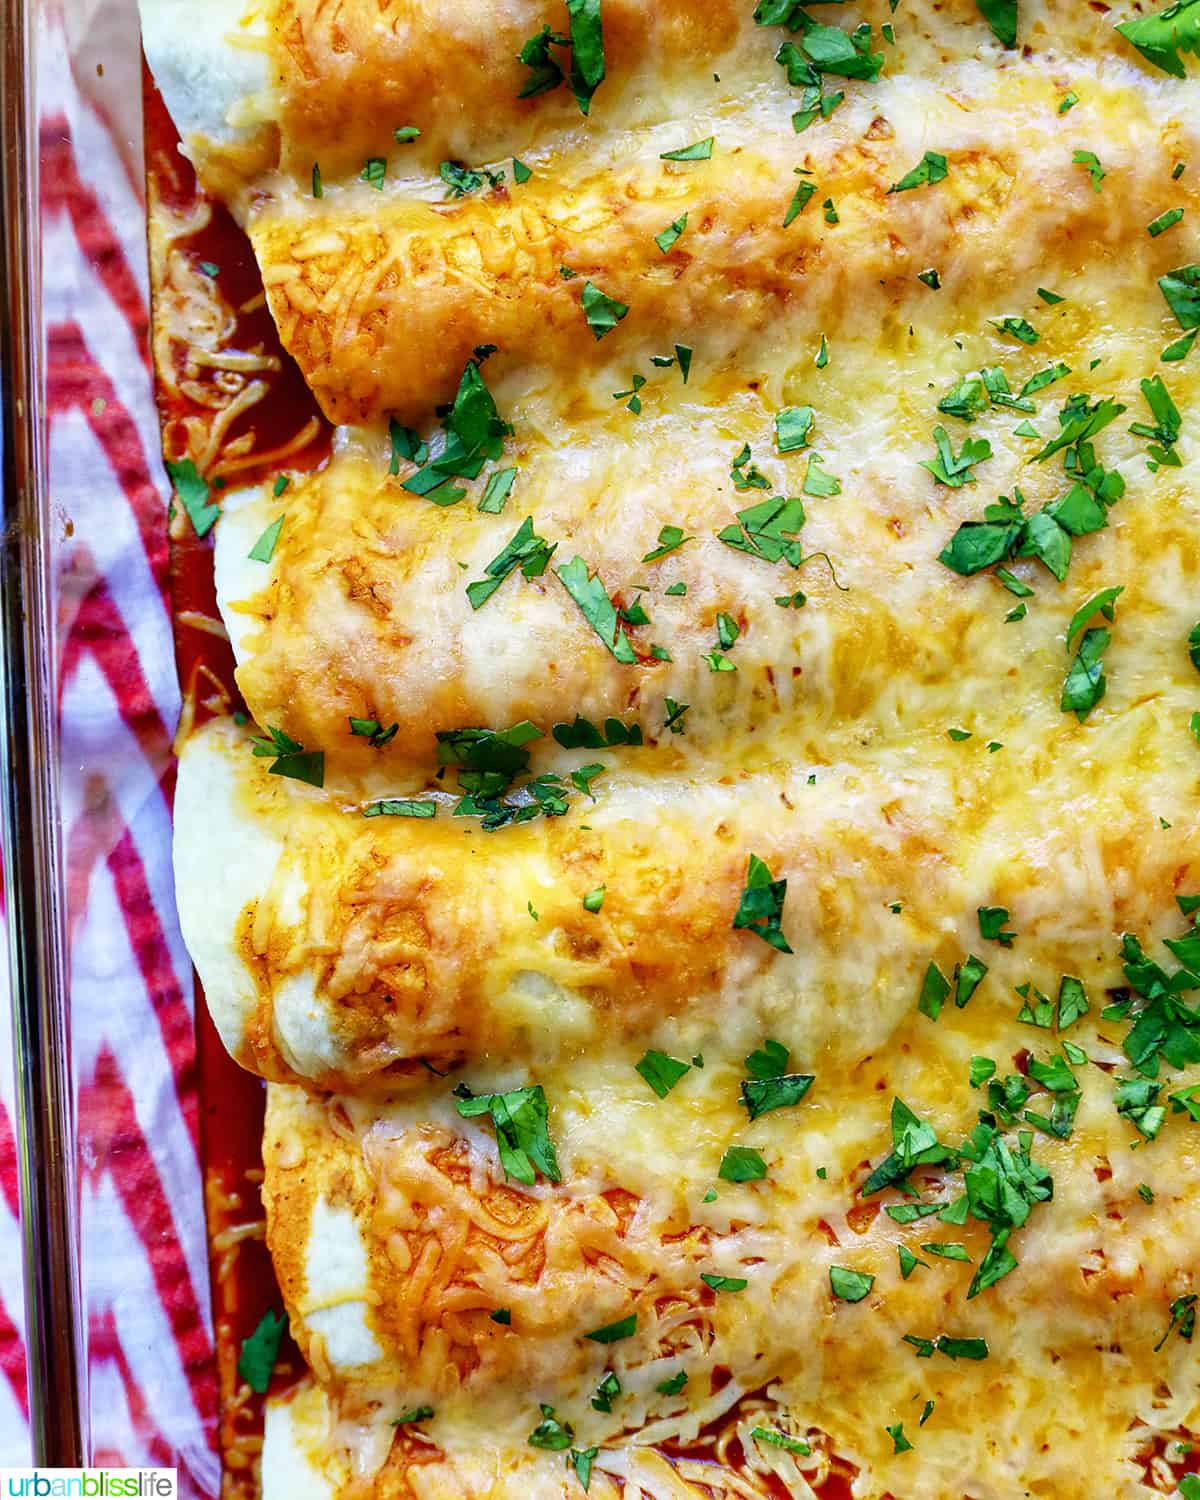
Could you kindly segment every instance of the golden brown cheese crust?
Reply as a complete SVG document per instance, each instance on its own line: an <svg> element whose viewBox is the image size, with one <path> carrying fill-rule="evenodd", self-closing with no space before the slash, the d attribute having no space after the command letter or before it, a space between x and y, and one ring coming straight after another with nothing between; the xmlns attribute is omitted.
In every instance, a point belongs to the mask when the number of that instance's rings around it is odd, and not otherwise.
<svg viewBox="0 0 1200 1500"><path fill-rule="evenodd" d="M275 777L228 725L195 736L184 756L179 797L198 844L239 890L206 940L232 1051L273 1084L264 1156L271 1245L291 1323L319 1382L298 1438L342 1500L541 1500L579 1494L563 1456L528 1446L543 1401L599 1451L591 1493L605 1500L812 1500L836 1464L858 1500L1139 1500L1175 1489L1183 1459L1171 1440L1198 1427L1193 1354L1170 1309L1194 1288L1196 1125L1176 1110L1149 1141L1115 1105L1127 1022L1103 1010L1125 982L1118 944L1183 932L1173 901L1200 888L1194 669L1186 645L1197 612L1200 365L1158 361L1179 330L1155 283L1192 251L1199 137L1195 86L1152 75L1090 6L1021 3L1022 50L1002 54L969 0L898 19L884 74L799 138L790 120L800 101L770 57L784 33L752 25L752 7L610 4L610 75L584 125L567 93L522 104L512 52L553 11L536 4L281 7L267 41L277 87L265 158L223 165L252 237L281 334L330 416L357 423L320 476L231 505L221 524L223 602L253 715L326 756L321 792ZM1010 1237L1017 1269L968 1299L989 1236L978 1218L898 1222L860 1188L889 1150L888 1106L900 1097L956 1147L994 1101L970 1077L974 1058L1030 1082L1051 1055L1070 1056L1081 1098L1070 1136L1029 1135L1055 1190ZM1018 486L1028 514L1063 496L1073 477L1034 458L1070 394L1126 403L1095 448L1126 485L1102 532L1078 538L1065 582L1028 558L1012 564L1025 615L992 576L965 580L936 560L955 528ZM483 371L513 432L501 461L520 470L503 516L476 509L493 464L448 511L402 489L411 465L388 476L387 417L429 434L475 346L496 343ZM485 833L433 771L437 730L536 723L531 772L605 768L564 815ZM614 662L554 577L512 578L476 614L464 593L527 515L563 561L580 554L619 604L644 603L637 667ZM453 1086L481 1093L542 1085L563 1181L505 1182L491 1124L459 1117ZM1082 724L1060 706L1072 616L1099 588L1119 586L1104 698ZM798 572L729 550L714 534L763 494L806 495L803 551L829 554ZM1032 439L1003 405L965 426L936 405L965 372L1002 365L1015 392L1059 360L1071 368L1033 396ZM738 1097L748 1055L770 1037L816 1082L802 1103L750 1120ZM751 853L787 882L784 955L732 926ZM1161 372L1182 415L1178 466L1147 466L1141 379ZM1062 1036L1019 1019L1023 985L1054 995L1064 974L1083 980L1091 1009ZM579 713L641 722L640 748L560 751L549 731ZM931 1020L916 1004L931 959L948 976L973 953L989 966L970 1003ZM930 476L935 423L993 446L958 488ZM505 188L447 203L435 169L442 153L507 169ZM587 279L631 310L597 343L580 307ZM808 450L776 452L775 414L804 403L817 412ZM905 1336L986 1339L988 1359L920 1358ZM690 1065L662 1100L634 1066L649 1047ZM374 798L434 797L436 818L362 817ZM947 178L912 191L888 191L929 149L946 155ZM193 946L212 892L185 870L179 898ZM923 1201L957 1201L961 1169L913 1174ZM704 664L723 612L740 626L728 673ZM732 1145L760 1152L765 1178L734 1183L720 1166ZM831 1295L833 1266L875 1278L859 1303ZM737 490L730 467L746 443L768 489ZM398 727L383 750L348 734L351 715ZM1005 907L1013 946L982 937L978 908ZM692 538L661 564L642 563L667 524ZM672 165L661 154L712 134L713 159ZM609 1346L584 1336L631 1311L637 1330ZM280 513L285 521L268 565L245 555ZM355 179L366 154L389 158L382 193ZM694 347L690 380L647 360ZM1027 345L988 322L1019 314L1038 331ZM842 493L806 490L814 450ZM592 1404L607 1368L623 1387L611 1413ZM756 1426L804 1438L808 1455L754 1437ZM783 217L802 178L817 192L786 230ZM1184 226L1152 238L1146 224L1174 204ZM437 1418L392 1430L390 1421L427 1400ZM1161 1103L1197 1073L1163 1066ZM633 369L649 376L638 415L625 406ZM668 698L690 704L683 735L667 729ZM653 238L686 211L687 227L667 253ZM390 149L390 130L421 127L415 147ZM704 1272L746 1279L740 1291L707 1288ZM314 201L308 174L319 155L328 186ZM1055 1103L1043 1088L1028 1103L1043 1121Z"/></svg>
<svg viewBox="0 0 1200 1500"><path fill-rule="evenodd" d="M570 129L579 122L579 109L565 86L549 97L519 98L532 73L517 58L523 44L548 24L556 34L566 32L564 8L545 0L491 0L466 6L454 0L390 0L377 8L327 0L280 0L269 15L283 169L304 177L316 160L328 176L359 173L367 156L389 154L395 170L449 158L474 163L527 150L552 131ZM731 0L608 0L603 9L606 77L597 107L628 88L635 70L650 74L659 93L722 57L743 37L755 41L746 7ZM396 151L392 131L407 124L422 130L414 149ZM759 34L756 53L766 54L768 39Z"/></svg>
<svg viewBox="0 0 1200 1500"><path fill-rule="evenodd" d="M391 413L409 424L452 395L464 364L476 345L499 345L501 367L532 362L579 382L598 361L617 354L630 361L703 332L704 357L745 358L770 333L825 331L834 338L846 321L911 316L930 301L916 274L928 266L942 267L943 301L958 306L967 291L981 312L1047 269L1155 258L1167 269L1171 250L1142 244L1179 148L1179 132L1163 125L1127 91L1094 80L1091 88L1108 96L1105 159L1128 169L1100 212L1086 175L1067 153L1041 149L1057 103L1053 85L1000 74L960 113L942 96L894 100L891 119L863 114L816 140L804 159L816 182L836 188L836 227L814 205L784 228L798 148L776 129L718 135L711 160L676 164L656 159L675 144L659 132L627 142L631 159L592 173L555 162L522 187L442 205L357 191L350 204L285 202L256 216L250 230L280 335L332 421L359 424ZM950 176L927 192L888 193L914 162L895 111L915 106L932 113ZM589 280L631 309L619 329L599 345L586 324L581 291ZM686 212L689 228L665 257L654 236Z"/></svg>

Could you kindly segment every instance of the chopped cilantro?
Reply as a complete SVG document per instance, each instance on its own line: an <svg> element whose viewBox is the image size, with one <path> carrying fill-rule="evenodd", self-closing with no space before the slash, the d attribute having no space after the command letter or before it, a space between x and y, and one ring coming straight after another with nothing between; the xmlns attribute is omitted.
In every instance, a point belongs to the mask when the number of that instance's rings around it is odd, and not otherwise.
<svg viewBox="0 0 1200 1500"><path fill-rule="evenodd" d="M664 255L668 253L683 233L687 225L688 217L686 212L673 221L662 231L654 237L656 245Z"/></svg>
<svg viewBox="0 0 1200 1500"><path fill-rule="evenodd" d="M285 515L281 515L268 526L257 540L248 554L248 559L267 563L271 561L285 519Z"/></svg>
<svg viewBox="0 0 1200 1500"><path fill-rule="evenodd" d="M1082 724L1106 694L1107 680L1103 670L1103 657L1111 641L1111 632L1101 627L1085 630L1079 649L1064 681L1060 703L1063 712L1073 712Z"/></svg>
<svg viewBox="0 0 1200 1500"><path fill-rule="evenodd" d="M655 1388L658 1393L670 1396L679 1394L688 1383L688 1373L684 1370L680 1370L674 1375L656 1384Z"/></svg>
<svg viewBox="0 0 1200 1500"><path fill-rule="evenodd" d="M781 454L805 448L808 444L812 429L815 415L812 407L808 406L783 408L775 415L775 431L778 448Z"/></svg>
<svg viewBox="0 0 1200 1500"><path fill-rule="evenodd" d="M522 161L518 158L514 157L512 163L514 181L518 184L523 184L529 181L533 174L532 170Z"/></svg>
<svg viewBox="0 0 1200 1500"><path fill-rule="evenodd" d="M960 455L955 456L946 429L939 425L934 428L933 435L938 454L934 459L921 461L921 466L927 469L940 484L955 488L961 487L968 482L975 482L976 477L971 471L974 465L991 457L992 449L987 439L965 438Z"/></svg>
<svg viewBox="0 0 1200 1500"><path fill-rule="evenodd" d="M932 1126L921 1120L897 1097L893 1099L891 1114L893 1151L869 1175L860 1190L860 1196L871 1196L887 1187L905 1183L910 1172L918 1165L952 1163L957 1160L957 1153L940 1143Z"/></svg>
<svg viewBox="0 0 1200 1500"><path fill-rule="evenodd" d="M815 1075L781 1073L775 1076L744 1080L740 1086L741 1101L748 1111L749 1119L753 1120L770 1111L799 1104L811 1088Z"/></svg>
<svg viewBox="0 0 1200 1500"><path fill-rule="evenodd" d="M1083 166L1088 172L1094 191L1098 193L1102 191L1101 183L1107 174L1096 154L1089 150L1078 149L1074 151L1072 159L1074 164Z"/></svg>
<svg viewBox="0 0 1200 1500"><path fill-rule="evenodd" d="M1190 52L1200 56L1200 0L1178 0L1162 11L1146 16L1140 16L1117 25L1116 30L1138 50L1146 60L1166 73L1181 79L1187 77L1181 53Z"/></svg>
<svg viewBox="0 0 1200 1500"><path fill-rule="evenodd" d="M935 962L931 960L923 979L918 999L918 1010L932 1020L937 1020L945 1000L950 992L950 985Z"/></svg>
<svg viewBox="0 0 1200 1500"><path fill-rule="evenodd" d="M1179 1337L1186 1342L1191 1342L1195 1330L1197 1294L1188 1294L1173 1300L1170 1305L1170 1322L1166 1331L1154 1348L1155 1353L1159 1352L1173 1333L1177 1332Z"/></svg>
<svg viewBox="0 0 1200 1500"><path fill-rule="evenodd" d="M417 435L397 426L392 427L393 463L397 460L397 443L401 443L400 456L409 457L423 466L401 483L406 491L433 499L438 503L454 503L438 497L438 492L449 477L477 478L486 460L499 459L503 451L503 438L513 432L512 425L500 418L493 398L476 361L472 359L466 364L453 402L441 418L446 440L443 451L431 459L424 444L413 447L411 440ZM458 499L465 492L453 490Z"/></svg>
<svg viewBox="0 0 1200 1500"><path fill-rule="evenodd" d="M518 472L516 466L494 471L488 478L478 506L479 511L488 514L501 514L511 494Z"/></svg>
<svg viewBox="0 0 1200 1500"><path fill-rule="evenodd" d="M750 853L745 884L732 924L734 929L748 929L777 951L789 954L793 952L783 933L781 925L783 909L787 888L787 880L774 880L766 863Z"/></svg>
<svg viewBox="0 0 1200 1500"><path fill-rule="evenodd" d="M624 664L636 664L637 658L620 623L616 608L598 575L589 575L587 564L577 555L568 563L554 569L555 574L576 603L590 625L616 660Z"/></svg>
<svg viewBox="0 0 1200 1500"><path fill-rule="evenodd" d="M830 1266L829 1273L831 1290L835 1298L851 1303L859 1302L869 1295L875 1280L873 1275L838 1266Z"/></svg>
<svg viewBox="0 0 1200 1500"><path fill-rule="evenodd" d="M711 136L685 147L660 154L660 159L668 161L679 162L701 161L711 159L715 138Z"/></svg>
<svg viewBox="0 0 1200 1500"><path fill-rule="evenodd" d="M581 296L581 304L588 324L598 342L615 328L620 321L624 319L629 310L627 305L609 296L588 280L585 284Z"/></svg>
<svg viewBox="0 0 1200 1500"><path fill-rule="evenodd" d="M747 1278L733 1277L709 1273L702 1273L700 1279L715 1292L741 1292L748 1286Z"/></svg>
<svg viewBox="0 0 1200 1500"><path fill-rule="evenodd" d="M634 1336L637 1328L637 1314L633 1313L617 1321L583 1334L586 1339L602 1344L608 1344Z"/></svg>
<svg viewBox="0 0 1200 1500"><path fill-rule="evenodd" d="M548 1131L548 1106L542 1085L534 1085L502 1094L474 1095L464 1083L455 1088L458 1114L465 1119L489 1115L495 1129L500 1159L506 1178L513 1178L527 1186L533 1186L539 1172L551 1182L562 1181L554 1146Z"/></svg>
<svg viewBox="0 0 1200 1500"><path fill-rule="evenodd" d="M919 273L917 279L931 289L938 290L941 288L941 280L939 272L936 268L930 267Z"/></svg>
<svg viewBox="0 0 1200 1500"><path fill-rule="evenodd" d="M518 570L527 578L537 577L544 574L558 543L549 543L534 533L532 517L526 517L500 553L485 566L486 578L467 584L466 591L472 610L477 610L492 596L510 574Z"/></svg>
<svg viewBox="0 0 1200 1500"><path fill-rule="evenodd" d="M1182 220L1184 216L1184 209L1177 207L1172 207L1159 215L1147 225L1147 232L1153 238L1157 238Z"/></svg>
<svg viewBox="0 0 1200 1500"><path fill-rule="evenodd" d="M1174 269L1158 279L1158 285L1170 309L1184 330L1200 328L1200 264L1192 264ZM1200 17L1200 3L1192 0L1195 6Z"/></svg>
<svg viewBox="0 0 1200 1500"><path fill-rule="evenodd" d="M760 1153L753 1148L740 1146L731 1146L725 1151L717 1174L721 1179L736 1183L741 1183L764 1179L767 1174L766 1164Z"/></svg>
<svg viewBox="0 0 1200 1500"><path fill-rule="evenodd" d="M815 184L802 179L797 185L783 220L783 227L787 228L802 212L816 192Z"/></svg>
<svg viewBox="0 0 1200 1500"><path fill-rule="evenodd" d="M382 191L386 173L386 159L379 157L372 157L367 159L362 170L361 178L376 190Z"/></svg>
<svg viewBox="0 0 1200 1500"><path fill-rule="evenodd" d="M976 0L976 6L995 36L1006 49L1016 47L1018 18L1018 0Z"/></svg>
<svg viewBox="0 0 1200 1500"><path fill-rule="evenodd" d="M410 1409L404 1412L399 1417L391 1419L390 1426L399 1427L419 1423L433 1418L435 1414L434 1408L427 1405L422 1405Z"/></svg>
<svg viewBox="0 0 1200 1500"><path fill-rule="evenodd" d="M806 522L802 500L777 496L760 502L737 513L738 524L731 524L717 533L718 539L730 546L771 563L783 560L798 568L802 560L800 545L794 536Z"/></svg>
<svg viewBox="0 0 1200 1500"><path fill-rule="evenodd" d="M288 1325L286 1315L268 1310L250 1335L243 1341L237 1363L237 1372L256 1394L263 1394L267 1391L277 1358L284 1328Z"/></svg>
<svg viewBox="0 0 1200 1500"><path fill-rule="evenodd" d="M397 735L399 727L398 721L385 729L377 719L348 716L351 735L367 738L373 748L383 748Z"/></svg>
<svg viewBox="0 0 1200 1500"><path fill-rule="evenodd" d="M682 528L671 525L666 525L659 529L658 546L650 551L642 557L641 562L646 563L655 561L675 551L687 541L693 539L686 536Z"/></svg>
<svg viewBox="0 0 1200 1500"><path fill-rule="evenodd" d="M689 1070L689 1064L657 1050L647 1050L635 1066L636 1070L660 1100L665 1098Z"/></svg>
<svg viewBox="0 0 1200 1500"><path fill-rule="evenodd" d="M593 1465L599 1451L598 1447L591 1447L584 1450L571 1449L568 1457L568 1461L585 1492L589 1491Z"/></svg>
<svg viewBox="0 0 1200 1500"><path fill-rule="evenodd" d="M565 749L592 748L610 748L623 745L638 746L643 744L642 726L635 722L628 726L614 716L606 719L602 731L591 721L577 714L573 724L557 723L552 727L552 735L556 742Z"/></svg>
<svg viewBox="0 0 1200 1500"><path fill-rule="evenodd" d="M184 459L177 463L167 462L165 466L174 487L175 493L192 523L196 535L201 538L207 535L220 515L220 507L209 503L209 485L199 472L191 459Z"/></svg>
<svg viewBox="0 0 1200 1500"><path fill-rule="evenodd" d="M756 1426L751 1431L750 1435L753 1440L767 1443L799 1456L809 1456L812 1451L811 1446L803 1441L789 1436L778 1429Z"/></svg>
<svg viewBox="0 0 1200 1500"><path fill-rule="evenodd" d="M903 176L888 189L889 194L910 190L923 186L937 183L945 179L948 174L947 158L941 153L927 150L918 164Z"/></svg>
<svg viewBox="0 0 1200 1500"><path fill-rule="evenodd" d="M1028 345L1032 345L1038 342L1040 335L1024 317L1014 316L1006 316L1000 319L989 320L992 326L1002 333L1010 336L1022 343Z"/></svg>
<svg viewBox="0 0 1200 1500"><path fill-rule="evenodd" d="M981 907L976 909L981 936L987 940L997 941L1004 947L1011 948L1017 933L1003 930L1010 917L1008 909L1001 907Z"/></svg>
<svg viewBox="0 0 1200 1500"><path fill-rule="evenodd" d="M528 1444L536 1448L552 1451L562 1451L570 1447L574 1437L574 1431L570 1424L560 1422L555 1415L555 1410L552 1406L540 1404L542 1419L528 1437Z"/></svg>
<svg viewBox="0 0 1200 1500"><path fill-rule="evenodd" d="M292 739L279 728L267 726L269 738L254 738L252 753L257 757L273 758L273 763L269 768L269 774L294 779L319 788L324 785L324 752L307 752L299 742Z"/></svg>

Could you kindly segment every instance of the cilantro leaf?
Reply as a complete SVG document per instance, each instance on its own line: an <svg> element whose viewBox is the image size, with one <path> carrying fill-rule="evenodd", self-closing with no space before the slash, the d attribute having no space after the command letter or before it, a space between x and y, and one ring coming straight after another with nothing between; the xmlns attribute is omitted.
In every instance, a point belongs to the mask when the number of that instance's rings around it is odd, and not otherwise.
<svg viewBox="0 0 1200 1500"><path fill-rule="evenodd" d="M192 459L185 459L177 463L167 462L165 466L174 487L175 493L192 523L196 535L201 538L207 535L220 515L220 507L208 503L209 485L199 473Z"/></svg>
<svg viewBox="0 0 1200 1500"><path fill-rule="evenodd" d="M571 1424L558 1421L553 1407L545 1404L540 1404L542 1419L527 1439L529 1446L550 1451L562 1451L570 1447L574 1438L574 1431Z"/></svg>
<svg viewBox="0 0 1200 1500"><path fill-rule="evenodd" d="M777 445L781 454L799 450L807 447L814 422L815 413L811 406L800 406L781 409L775 416L775 429Z"/></svg>
<svg viewBox="0 0 1200 1500"><path fill-rule="evenodd" d="M947 158L942 153L926 150L920 163L905 174L887 190L889 194L910 190L926 185L935 184L945 179L948 174Z"/></svg>
<svg viewBox="0 0 1200 1500"><path fill-rule="evenodd" d="M673 552L691 538L686 536L682 528L671 525L664 525L660 530L658 537L658 546L650 551L642 557L641 562L646 563L656 561Z"/></svg>
<svg viewBox="0 0 1200 1500"><path fill-rule="evenodd" d="M363 807L363 817L386 816L403 816L429 819L436 816L437 804L429 799L380 799Z"/></svg>
<svg viewBox="0 0 1200 1500"><path fill-rule="evenodd" d="M740 1085L741 1101L746 1108L751 1121L770 1111L799 1104L809 1091L815 1079L815 1075L782 1074L777 1076L744 1080Z"/></svg>
<svg viewBox="0 0 1200 1500"><path fill-rule="evenodd" d="M851 1303L859 1302L869 1295L876 1279L873 1275L838 1266L830 1266L829 1273L831 1291L836 1298Z"/></svg>
<svg viewBox="0 0 1200 1500"><path fill-rule="evenodd" d="M744 1290L748 1285L748 1279L709 1273L702 1273L700 1279L715 1292L738 1292Z"/></svg>
<svg viewBox="0 0 1200 1500"><path fill-rule="evenodd" d="M427 448L423 458L417 448L410 455L423 466L402 482L402 488L411 493L435 499L440 488L451 477L477 478L486 461L500 458L503 451L503 438L513 432L512 425L500 418L495 403L476 361L471 359L465 366L454 400L441 420L447 437L443 451L429 460ZM398 432L403 436L408 430L393 428L393 456ZM453 492L458 499L466 492L458 490Z"/></svg>
<svg viewBox="0 0 1200 1500"><path fill-rule="evenodd" d="M562 1181L554 1145L548 1130L548 1105L542 1085L534 1085L501 1094L474 1095L464 1083L455 1089L457 1111L463 1119L489 1115L495 1130L500 1159L506 1178L513 1178L527 1186L534 1186L538 1172L554 1183Z"/></svg>
<svg viewBox="0 0 1200 1500"><path fill-rule="evenodd" d="M601 0L566 0L568 13L572 58L569 85L583 115L589 115L592 96L606 75L601 9Z"/></svg>
<svg viewBox="0 0 1200 1500"><path fill-rule="evenodd" d="M1039 341L1040 335L1024 317L1007 316L1000 319L989 320L998 332L1006 334L1027 345L1033 345Z"/></svg>
<svg viewBox="0 0 1200 1500"><path fill-rule="evenodd" d="M558 543L550 544L534 533L532 517L526 517L504 548L485 568L486 579L468 583L466 591L472 610L478 610L491 596L511 573L519 569L525 577L530 578L543 575Z"/></svg>
<svg viewBox="0 0 1200 1500"><path fill-rule="evenodd" d="M679 162L701 161L711 159L715 138L711 136L685 147L660 154L660 160Z"/></svg>
<svg viewBox="0 0 1200 1500"><path fill-rule="evenodd" d="M248 554L248 559L266 563L270 563L285 520L285 515L281 515L268 526L257 540Z"/></svg>
<svg viewBox="0 0 1200 1500"><path fill-rule="evenodd" d="M1116 30L1138 50L1146 60L1166 73L1181 79L1187 76L1181 54L1189 52L1200 56L1200 0L1178 0L1163 11L1118 24Z"/></svg>
<svg viewBox="0 0 1200 1500"><path fill-rule="evenodd" d="M960 454L955 457L946 429L939 425L934 428L933 435L938 455L932 460L921 460L921 466L927 469L940 484L955 488L961 487L968 482L975 482L975 476L970 471L974 465L991 457L992 449L987 439L965 438Z"/></svg>
<svg viewBox="0 0 1200 1500"><path fill-rule="evenodd" d="M1170 309L1184 330L1200 328L1200 264L1191 264L1168 272L1158 280L1158 285ZM1192 0L1197 16L1200 17L1200 0Z"/></svg>
<svg viewBox="0 0 1200 1500"><path fill-rule="evenodd" d="M1068 628L1066 644L1068 650L1072 649L1076 637L1091 618L1099 611L1110 623L1114 620L1114 602L1124 590L1124 586L1112 586L1100 590L1090 598L1073 615Z"/></svg>
<svg viewBox="0 0 1200 1500"><path fill-rule="evenodd" d="M918 1010L932 1020L937 1020L945 1000L950 992L950 985L936 963L931 959L922 982L918 1000Z"/></svg>
<svg viewBox="0 0 1200 1500"><path fill-rule="evenodd" d="M1012 948L1017 933L1004 930L1005 925L1010 919L1010 911L1002 907L985 907L977 908L977 917L981 936L987 940L998 941L1003 947Z"/></svg>
<svg viewBox="0 0 1200 1500"><path fill-rule="evenodd" d="M1096 154L1089 150L1076 149L1073 154L1073 164L1084 166L1089 175L1093 189L1099 194L1102 190L1102 182L1107 174Z"/></svg>
<svg viewBox="0 0 1200 1500"><path fill-rule="evenodd" d="M770 1039L763 1042L763 1047L748 1054L744 1060L746 1068L752 1077L761 1080L782 1078L786 1073L790 1054L788 1049L776 1040Z"/></svg>
<svg viewBox="0 0 1200 1500"><path fill-rule="evenodd" d="M581 294L581 303L588 325L592 330L597 341L601 340L625 318L629 310L627 305L609 296L588 280L585 284Z"/></svg>
<svg viewBox="0 0 1200 1500"><path fill-rule="evenodd" d="M585 1492L589 1490L594 1460L598 1455L599 1449L594 1446L584 1450L571 1449L568 1460Z"/></svg>
<svg viewBox="0 0 1200 1500"><path fill-rule="evenodd" d="M656 245L664 255L670 251L683 233L686 228L689 214L685 213L673 221L662 231L654 237Z"/></svg>
<svg viewBox="0 0 1200 1500"><path fill-rule="evenodd" d="M629 665L636 664L637 658L621 625L616 608L598 575L589 575L587 564L578 554L568 563L554 569L555 574L577 605L590 625L617 661Z"/></svg>
<svg viewBox="0 0 1200 1500"><path fill-rule="evenodd" d="M268 1310L251 1334L243 1341L237 1364L237 1372L256 1394L264 1394L268 1389L272 1373L277 1359L283 1331L287 1324L286 1315Z"/></svg>
<svg viewBox="0 0 1200 1500"><path fill-rule="evenodd" d="M324 784L324 752L310 752L277 727L268 726L268 738L255 738L252 743L252 752L256 757L273 758L273 764L268 768L269 774L297 780L319 788Z"/></svg>
<svg viewBox="0 0 1200 1500"><path fill-rule="evenodd" d="M637 1314L633 1313L621 1319L583 1334L586 1339L601 1344L608 1344L631 1337L635 1334L637 1327Z"/></svg>
<svg viewBox="0 0 1200 1500"><path fill-rule="evenodd" d="M730 1146L724 1153L717 1175L723 1180L739 1183L764 1179L767 1174L766 1164L760 1153L753 1148L740 1146Z"/></svg>
<svg viewBox="0 0 1200 1500"><path fill-rule="evenodd" d="M733 929L748 929L777 951L789 954L793 952L783 933L781 925L783 909L787 888L787 880L774 880L766 863L750 853L745 884L732 924Z"/></svg>
<svg viewBox="0 0 1200 1500"><path fill-rule="evenodd" d="M1107 679L1103 671L1103 657L1111 641L1111 634L1107 629L1091 628L1084 633L1079 649L1065 679L1061 697L1060 706L1064 712L1074 712L1081 723L1106 695Z"/></svg>
<svg viewBox="0 0 1200 1500"><path fill-rule="evenodd" d="M859 1191L861 1196L871 1196L887 1187L905 1183L910 1172L918 1165L954 1163L958 1153L940 1143L932 1126L920 1120L898 1097L893 1099L891 1118L893 1150L871 1173Z"/></svg>
<svg viewBox="0 0 1200 1500"><path fill-rule="evenodd" d="M753 1440L767 1443L799 1456L809 1456L812 1451L811 1445L801 1440L790 1437L778 1429L756 1426L751 1431L750 1435Z"/></svg>
<svg viewBox="0 0 1200 1500"><path fill-rule="evenodd" d="M1008 49L1016 46L1018 20L1018 0L976 0L976 6L1001 44Z"/></svg>
<svg viewBox="0 0 1200 1500"><path fill-rule="evenodd" d="M802 560L800 545L795 536L803 526L806 518L803 503L800 499L777 496L763 501L737 513L737 524L731 524L717 533L718 539L730 546L771 563L783 560L798 568Z"/></svg>
<svg viewBox="0 0 1200 1500"><path fill-rule="evenodd" d="M689 1064L657 1050L647 1050L635 1066L636 1070L660 1099L665 1098L690 1069Z"/></svg>

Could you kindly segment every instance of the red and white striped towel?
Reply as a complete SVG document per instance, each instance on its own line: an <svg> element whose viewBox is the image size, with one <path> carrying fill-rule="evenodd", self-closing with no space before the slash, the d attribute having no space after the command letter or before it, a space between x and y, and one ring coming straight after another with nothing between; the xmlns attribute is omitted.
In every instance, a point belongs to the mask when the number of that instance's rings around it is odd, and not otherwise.
<svg viewBox="0 0 1200 1500"><path fill-rule="evenodd" d="M47 21L39 46L42 263L46 330L45 405L51 484L62 535L56 537L63 803L74 1059L77 1074L83 1259L88 1326L87 1366L94 1462L112 1465L175 1464L184 1495L217 1495L220 1474L215 1447L217 1404L200 1175L191 967L179 935L173 900L169 828L175 772L170 743L179 709L167 593L166 501L147 341L148 295L142 190L136 132L107 118L103 103L83 95L71 70L65 38ZM29 1461L7 993L0 995L0 1464Z"/></svg>

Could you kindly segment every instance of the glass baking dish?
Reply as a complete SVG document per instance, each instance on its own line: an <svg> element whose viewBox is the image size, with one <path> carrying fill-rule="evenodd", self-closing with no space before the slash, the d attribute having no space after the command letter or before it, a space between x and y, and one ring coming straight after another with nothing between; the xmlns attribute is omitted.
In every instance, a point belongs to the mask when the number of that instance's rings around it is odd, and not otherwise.
<svg viewBox="0 0 1200 1500"><path fill-rule="evenodd" d="M0 1024L0 1172L9 1205L0 1204L0 1376L0 1463L177 1466L182 1494L218 1493L217 1399L200 1165L200 1116L191 970L175 924L170 863L171 744L180 707L170 628L166 503L149 353L138 17L133 0L9 0L0 28L0 120L4 309L0 324L3 409L2 708L3 863L13 1021L10 1083L7 1024ZM20 1224L2 1144L10 1120L20 1189Z"/></svg>

